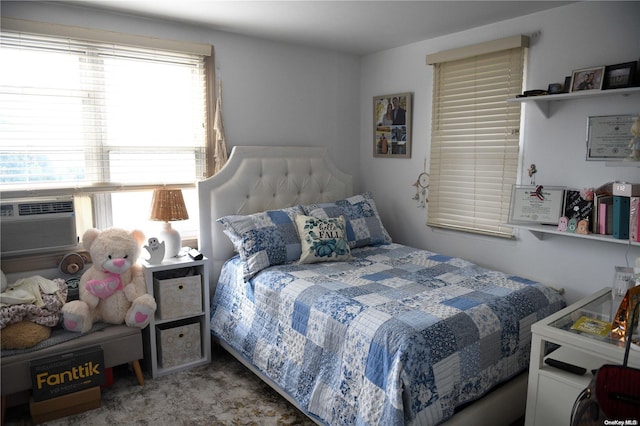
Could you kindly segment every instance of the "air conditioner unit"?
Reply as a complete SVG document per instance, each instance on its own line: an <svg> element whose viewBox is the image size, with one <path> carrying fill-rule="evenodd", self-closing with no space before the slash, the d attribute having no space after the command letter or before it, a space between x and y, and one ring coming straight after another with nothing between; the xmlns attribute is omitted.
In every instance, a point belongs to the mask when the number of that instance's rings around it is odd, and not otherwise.
<svg viewBox="0 0 640 426"><path fill-rule="evenodd" d="M2 255L25 254L62 250L75 249L78 243L73 196L67 197L57 197L18 199L5 199L0 202L0 250Z"/></svg>

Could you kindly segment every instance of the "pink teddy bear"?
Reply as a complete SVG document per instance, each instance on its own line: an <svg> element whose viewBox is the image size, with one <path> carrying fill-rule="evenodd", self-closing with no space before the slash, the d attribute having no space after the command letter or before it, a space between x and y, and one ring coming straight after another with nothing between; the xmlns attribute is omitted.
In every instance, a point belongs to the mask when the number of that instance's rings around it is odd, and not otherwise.
<svg viewBox="0 0 640 426"><path fill-rule="evenodd" d="M125 323L132 327L145 328L157 308L154 297L147 293L145 279L141 266L136 263L144 237L143 231L135 230L130 232L116 227L102 231L91 229L87 230L83 236L83 245L88 249L91 256L92 266L82 275L79 286L79 300L66 303L62 308L64 329L76 332L88 332L95 322L101 321L106 323L117 324Z"/></svg>

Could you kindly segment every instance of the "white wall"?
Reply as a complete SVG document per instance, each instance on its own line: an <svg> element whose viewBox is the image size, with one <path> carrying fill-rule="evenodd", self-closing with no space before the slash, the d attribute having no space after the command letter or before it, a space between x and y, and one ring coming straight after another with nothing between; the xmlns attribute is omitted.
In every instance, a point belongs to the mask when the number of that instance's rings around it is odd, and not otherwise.
<svg viewBox="0 0 640 426"><path fill-rule="evenodd" d="M547 87L548 83L561 82L573 69L638 60L640 49L640 2L583 2L439 38L412 44L359 58L339 53L278 43L180 24L94 11L80 7L34 2L4 2L0 4L2 16L44 21L188 41L214 44L217 76L223 80L223 113L229 145L326 145L340 170L356 174L356 188L373 191L386 226L396 241L466 258L485 266L503 270L566 288L568 297L572 301L611 283L614 265L623 265L640 255L640 249L614 244L551 236L540 242L526 232L521 232L517 240L506 240L428 228L425 224L427 210L416 208L414 183L429 155L432 71L425 63L425 55L435 52L517 34L540 34L531 41L527 89ZM589 115L625 113L640 113L640 95L631 97L563 102L554 107L552 119L546 119L533 107L525 106L523 173L524 182L528 165L534 162L538 167L537 184L579 187L595 186L611 180L640 181L640 168L608 168L601 163L586 163L584 143L586 120ZM385 159L372 157L372 96L401 92L413 92L413 154L411 159Z"/></svg>
<svg viewBox="0 0 640 426"><path fill-rule="evenodd" d="M161 38L212 44L215 48L216 79L222 79L223 105L223 118L229 146L242 145L327 145L331 157L342 171L350 171L358 168L358 121L359 61L357 57L340 53L279 43L171 22L140 18L119 14L96 11L82 7L40 2L4 2L0 4L2 16L121 32Z"/></svg>
<svg viewBox="0 0 640 426"><path fill-rule="evenodd" d="M360 113L361 133L360 150L361 180L365 188L374 192L383 220L394 239L399 242L469 259L482 265L515 273L566 289L568 300L573 301L612 283L614 265L625 265L640 255L640 248L621 245L560 236L550 236L540 241L525 231L520 231L516 241L435 229L425 226L427 211L416 207L413 184L429 157L432 81L432 67L425 65L426 54L519 34L534 35L529 53L526 89L546 89L549 83L561 82L575 69L638 60L640 53L640 2L581 2L555 9L385 51L363 57L361 69ZM527 167L533 162L538 168L536 183L580 188L596 186L612 180L640 181L640 167L606 167L602 162L585 162L586 121L588 116L624 113L640 113L640 94L629 97L602 98L558 103L552 107L552 117L547 119L532 105L524 108L522 182L528 183ZM371 97L400 92L413 92L413 154L411 159L382 159L372 157L373 124L371 114Z"/></svg>

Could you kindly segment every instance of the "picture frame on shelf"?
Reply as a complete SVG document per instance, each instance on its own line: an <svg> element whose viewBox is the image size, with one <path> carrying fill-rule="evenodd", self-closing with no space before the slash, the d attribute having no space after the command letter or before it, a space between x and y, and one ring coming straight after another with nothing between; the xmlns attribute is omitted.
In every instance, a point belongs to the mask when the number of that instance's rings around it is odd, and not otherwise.
<svg viewBox="0 0 640 426"><path fill-rule="evenodd" d="M582 220L587 220L589 224L589 229L592 233L594 231L592 226L593 218L593 199L585 198L584 191L579 189L567 188L565 192L562 212L562 216L566 217L569 219L575 219L577 223Z"/></svg>
<svg viewBox="0 0 640 426"><path fill-rule="evenodd" d="M563 93L563 85L560 83L550 83L548 86L547 92L549 95Z"/></svg>
<svg viewBox="0 0 640 426"><path fill-rule="evenodd" d="M622 63L608 66L605 68L605 72L603 86L603 90L633 87L637 66L637 62L633 61L633 62Z"/></svg>
<svg viewBox="0 0 640 426"><path fill-rule="evenodd" d="M605 66L589 67L572 71L572 77L571 81L570 92L574 92L590 90L601 90L603 85Z"/></svg>
<svg viewBox="0 0 640 426"><path fill-rule="evenodd" d="M375 96L373 99L373 113L374 129L373 152L373 157L392 158L411 158L411 133L412 111L412 93L398 93L389 95Z"/></svg>
<svg viewBox="0 0 640 426"><path fill-rule="evenodd" d="M623 114L621 115L595 116L588 117L587 130L587 140L586 161L621 161L628 157L631 153L631 149L628 144L633 137L631 128L638 115L632 114Z"/></svg>
<svg viewBox="0 0 640 426"><path fill-rule="evenodd" d="M509 223L517 224L528 223L538 224L557 225L560 219L563 207L565 187L536 185L527 186L513 185L509 218Z"/></svg>

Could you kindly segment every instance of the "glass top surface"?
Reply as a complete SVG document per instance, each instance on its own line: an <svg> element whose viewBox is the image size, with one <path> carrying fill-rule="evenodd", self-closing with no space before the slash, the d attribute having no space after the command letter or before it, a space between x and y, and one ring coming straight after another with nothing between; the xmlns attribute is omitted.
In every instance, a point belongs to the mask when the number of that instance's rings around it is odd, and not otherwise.
<svg viewBox="0 0 640 426"><path fill-rule="evenodd" d="M621 302L622 298L613 299L611 291L601 296L575 310L550 323L549 326L572 333L619 346L624 347L624 342L611 336L611 327L613 319Z"/></svg>

